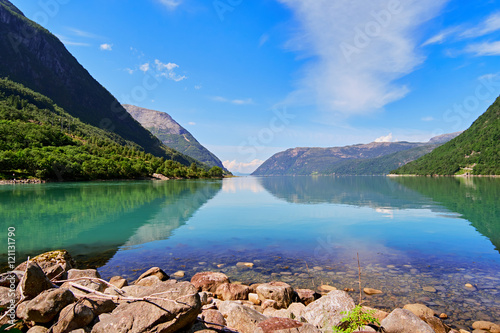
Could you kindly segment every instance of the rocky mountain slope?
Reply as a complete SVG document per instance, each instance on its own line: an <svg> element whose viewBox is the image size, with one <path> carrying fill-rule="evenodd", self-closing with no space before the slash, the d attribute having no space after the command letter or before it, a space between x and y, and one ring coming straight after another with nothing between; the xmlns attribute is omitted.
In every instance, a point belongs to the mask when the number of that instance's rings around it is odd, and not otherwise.
<svg viewBox="0 0 500 333"><path fill-rule="evenodd" d="M443 142L459 133L455 133L433 138L427 143L393 142L374 142L367 144L361 144L343 147L319 148L294 148L276 154L262 164L253 174L260 176L297 175L330 174L343 175L382 175L431 151Z"/></svg>
<svg viewBox="0 0 500 333"><path fill-rule="evenodd" d="M467 130L457 137L443 145L437 148L429 154L392 172L396 174L439 175L459 175L463 174L484 175L500 175L500 96L488 109L485 113L480 116Z"/></svg>
<svg viewBox="0 0 500 333"><path fill-rule="evenodd" d="M13 4L6 0L0 0L0 77L6 77L46 96L72 116L79 118L83 122L98 127L109 132L118 134L121 138L120 144L134 143L141 147L146 152L154 155L176 160L184 164L190 164L194 160L184 157L171 149L167 148L147 130L131 117L115 98L89 74L85 68L73 57L58 38L36 23L26 18Z"/></svg>
<svg viewBox="0 0 500 333"><path fill-rule="evenodd" d="M211 167L216 166L224 168L221 161L212 153L197 141L192 134L179 124L167 113L143 108L131 105L123 105L133 118L138 121L141 125L150 131L167 146L208 165Z"/></svg>

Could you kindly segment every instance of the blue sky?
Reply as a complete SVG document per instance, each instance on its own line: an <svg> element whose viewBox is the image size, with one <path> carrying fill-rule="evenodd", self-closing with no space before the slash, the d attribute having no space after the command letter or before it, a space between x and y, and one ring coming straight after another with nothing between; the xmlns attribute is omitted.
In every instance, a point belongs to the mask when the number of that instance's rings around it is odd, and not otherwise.
<svg viewBox="0 0 500 333"><path fill-rule="evenodd" d="M250 172L274 153L288 148L309 146L324 147L383 141L426 141L433 136L466 129L500 95L500 0L481 1L445 0L317 0L99 0L10 0L30 18L38 22L60 38L68 49L89 72L121 102L167 112L221 159L231 171Z"/></svg>

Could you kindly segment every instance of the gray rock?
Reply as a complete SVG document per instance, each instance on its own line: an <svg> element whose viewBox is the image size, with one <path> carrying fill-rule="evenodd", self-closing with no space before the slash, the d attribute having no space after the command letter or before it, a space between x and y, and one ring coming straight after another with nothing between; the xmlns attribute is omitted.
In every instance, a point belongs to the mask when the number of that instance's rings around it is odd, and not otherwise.
<svg viewBox="0 0 500 333"><path fill-rule="evenodd" d="M27 333L46 333L48 332L48 328L41 326L34 326L28 330Z"/></svg>
<svg viewBox="0 0 500 333"><path fill-rule="evenodd" d="M83 304L74 303L67 306L61 311L57 325L53 329L53 333L68 333L73 330L85 327L91 323L95 316L91 308Z"/></svg>
<svg viewBox="0 0 500 333"><path fill-rule="evenodd" d="M218 303L218 308L226 320L227 324L230 328L234 329L241 333L262 333L263 331L260 327L256 326L260 323L268 319L268 318L257 311L248 307L242 305L236 302L229 301L226 301Z"/></svg>
<svg viewBox="0 0 500 333"><path fill-rule="evenodd" d="M47 276L50 279L57 277L58 280L63 280L67 277L65 273L69 270L75 267L75 263L70 254L65 250L55 250L57 251L52 251L41 254L31 259L30 262L34 262L38 264L43 271ZM15 270L21 271L25 271L28 262L22 262Z"/></svg>
<svg viewBox="0 0 500 333"><path fill-rule="evenodd" d="M72 292L67 289L60 288L58 289L52 289L44 291L39 295L30 301L21 303L18 307L16 313L17 317L26 321L33 321L37 323L47 323L53 320L62 309L76 300Z"/></svg>
<svg viewBox="0 0 500 333"><path fill-rule="evenodd" d="M263 302L268 299L276 301L278 308L286 308L292 303L292 299L294 291L290 285L286 283L273 281L273 282L261 284L256 289L259 299Z"/></svg>
<svg viewBox="0 0 500 333"><path fill-rule="evenodd" d="M152 276L156 276L160 281L165 281L169 279L169 276L162 270L158 267L152 267L141 275L134 283L134 284L138 284L140 281L144 279Z"/></svg>
<svg viewBox="0 0 500 333"><path fill-rule="evenodd" d="M264 331L262 332L285 333L319 333L322 332L312 325L307 323L303 323L292 319L286 318L270 318L256 325Z"/></svg>
<svg viewBox="0 0 500 333"><path fill-rule="evenodd" d="M163 281L156 275L150 275L152 276L148 276L136 281L134 284L135 285L144 286L148 287L156 284Z"/></svg>
<svg viewBox="0 0 500 333"><path fill-rule="evenodd" d="M229 300L247 300L249 292L249 287L244 285L226 283L221 285L217 288L215 293L219 299L226 301Z"/></svg>
<svg viewBox="0 0 500 333"><path fill-rule="evenodd" d="M0 307L8 307L11 302L12 302L16 303L19 298L19 296L16 291L6 287L0 287Z"/></svg>
<svg viewBox="0 0 500 333"><path fill-rule="evenodd" d="M392 311L387 318L386 318L381 322L381 326L384 328L387 333L435 333L433 329L426 323L417 316L408 310L398 308Z"/></svg>
<svg viewBox="0 0 500 333"><path fill-rule="evenodd" d="M222 273L212 272L203 272L195 274L192 278L191 283L200 291L206 291L210 292L215 293L219 286L225 283L230 283L229 279L226 275Z"/></svg>
<svg viewBox="0 0 500 333"><path fill-rule="evenodd" d="M67 272L68 280L82 279L71 283L80 285L90 289L95 290L101 292L105 290L106 284L102 282L96 280L84 279L87 278L101 278L97 270L93 269L80 270L76 269L72 269ZM61 287L70 289L72 292L85 293L85 292L81 290L74 287L70 286L70 282L64 282Z"/></svg>
<svg viewBox="0 0 500 333"><path fill-rule="evenodd" d="M11 271L13 272L9 272L1 274L0 275L0 286L3 287L11 288L13 285L14 289L17 286L19 282L22 278L24 274L24 271Z"/></svg>
<svg viewBox="0 0 500 333"><path fill-rule="evenodd" d="M344 316L341 312L352 310L355 306L353 299L344 291L335 290L330 292L326 295L311 303L306 308L304 314L304 318L310 323L324 331L329 330L334 326L338 325Z"/></svg>
<svg viewBox="0 0 500 333"><path fill-rule="evenodd" d="M38 264L34 262L30 262L27 266L26 272L25 274L19 283L18 287L18 291L22 291L26 299L30 299L34 298L41 293L46 290L53 288L53 284L52 284Z"/></svg>
<svg viewBox="0 0 500 333"><path fill-rule="evenodd" d="M196 288L191 284L187 282L181 282L177 283L160 283L151 287L143 287L145 290L153 288L162 287L163 290L156 290L152 293L164 292L156 297L165 298L161 300L156 299L148 301L140 301L129 303L120 304L110 315L106 314L99 316L99 321L92 329L92 333L123 333L127 332L134 333L159 332L175 332L193 324L201 310L201 302Z"/></svg>

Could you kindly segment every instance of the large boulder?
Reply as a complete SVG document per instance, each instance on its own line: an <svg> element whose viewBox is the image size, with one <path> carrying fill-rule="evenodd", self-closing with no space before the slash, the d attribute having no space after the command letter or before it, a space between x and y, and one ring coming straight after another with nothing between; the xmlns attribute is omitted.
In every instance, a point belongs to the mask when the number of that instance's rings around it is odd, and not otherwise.
<svg viewBox="0 0 500 333"><path fill-rule="evenodd" d="M14 292L13 294L11 288L1 287L0 288L0 307L8 307L11 302L12 302L16 303L19 298L18 294ZM11 296L14 295L14 297Z"/></svg>
<svg viewBox="0 0 500 333"><path fill-rule="evenodd" d="M226 283L230 283L229 278L225 274L216 272L202 272L196 274L192 277L191 282L199 291L206 291L210 292L215 293L219 286Z"/></svg>
<svg viewBox="0 0 500 333"><path fill-rule="evenodd" d="M58 280L62 280L66 278L65 272L75 267L75 263L73 259L69 253L65 250L55 250L57 251L52 251L41 254L31 259L30 262L34 262L38 264L50 280L56 277ZM23 262L14 270L25 271L27 266L27 262Z"/></svg>
<svg viewBox="0 0 500 333"><path fill-rule="evenodd" d="M287 309L283 309L277 310L273 308L268 308L263 311L263 314L269 317L275 317L293 319L298 321L305 322L304 314L306 309L305 305L301 303L292 303Z"/></svg>
<svg viewBox="0 0 500 333"><path fill-rule="evenodd" d="M13 272L9 272L0 274L0 286L9 288L13 287L15 288L18 284L22 278L24 274L24 271L11 271Z"/></svg>
<svg viewBox="0 0 500 333"><path fill-rule="evenodd" d="M426 306L422 304L407 304L402 308L410 311L417 316L422 319L426 317L430 317L434 316L434 311Z"/></svg>
<svg viewBox="0 0 500 333"><path fill-rule="evenodd" d="M40 267L36 262L30 262L27 265L26 272L19 283L18 287L18 291L23 293L26 299L31 299L35 297L44 291L53 288L53 284L51 282Z"/></svg>
<svg viewBox="0 0 500 333"><path fill-rule="evenodd" d="M62 284L62 288L67 288L76 293L86 293L83 291L70 285L70 283L80 285L89 289L101 292L105 290L106 284L102 282L94 279L100 279L100 274L94 269L79 270L77 269L70 269L67 273L68 280L78 280L71 282L66 282Z"/></svg>
<svg viewBox="0 0 500 333"><path fill-rule="evenodd" d="M298 300L306 306L314 301L319 298L320 295L318 294L314 291L309 289L295 289L295 292L297 296Z"/></svg>
<svg viewBox="0 0 500 333"><path fill-rule="evenodd" d="M352 310L355 306L353 299L344 291L335 290L330 292L326 295L311 303L306 308L304 314L304 318L310 323L323 330L324 331L331 330L333 326L337 326L345 315L341 312L347 312Z"/></svg>
<svg viewBox="0 0 500 333"><path fill-rule="evenodd" d="M128 286L128 281L120 276L115 276L111 278L109 282L110 284L120 289L125 286Z"/></svg>
<svg viewBox="0 0 500 333"><path fill-rule="evenodd" d="M209 310L203 310L201 317L205 322L206 327L208 328L221 329L227 325L226 321L223 315L217 310L211 309L207 309Z"/></svg>
<svg viewBox="0 0 500 333"><path fill-rule="evenodd" d="M217 288L215 293L219 299L226 301L231 300L247 300L249 293L249 287L244 285L226 283L221 285Z"/></svg>
<svg viewBox="0 0 500 333"><path fill-rule="evenodd" d="M262 329L264 333L319 333L322 332L314 326L310 324L297 321L292 319L286 318L275 318L270 318L264 321L259 323L257 326Z"/></svg>
<svg viewBox="0 0 500 333"><path fill-rule="evenodd" d="M160 281L165 281L169 279L169 276L162 270L158 267L153 267L148 270L142 274L140 276L134 283L135 284L139 284L142 280L153 276L157 278Z"/></svg>
<svg viewBox="0 0 500 333"><path fill-rule="evenodd" d="M272 300L276 301L278 308L287 308L292 302L294 292L292 288L289 284L282 282L273 281L273 282L261 284L256 289L259 299L263 302L266 300Z"/></svg>
<svg viewBox="0 0 500 333"><path fill-rule="evenodd" d="M448 333L451 329L446 325L438 318L433 316L431 317L427 316L429 317L424 317L423 320L433 329L435 333Z"/></svg>
<svg viewBox="0 0 500 333"><path fill-rule="evenodd" d="M155 299L151 299L147 301L139 301L121 304L109 315L104 314L98 317L100 321L92 328L92 333L123 333L127 332L134 333L159 332L176 332L194 323L199 313L201 313L201 302L196 288L191 284L187 282L180 282L178 283L160 283L151 287L143 287L145 291L147 289L153 293L163 293L160 295L154 295ZM155 287L162 287L162 290Z"/></svg>
<svg viewBox="0 0 500 333"><path fill-rule="evenodd" d="M95 316L91 308L83 304L79 303L74 303L65 307L61 312L59 316L59 319L52 331L54 333L68 333L74 330L85 327L91 323Z"/></svg>
<svg viewBox="0 0 500 333"><path fill-rule="evenodd" d="M387 318L386 318L381 322L381 326L384 328L387 333L435 333L433 329L430 326L409 310L399 308L392 311Z"/></svg>
<svg viewBox="0 0 500 333"><path fill-rule="evenodd" d="M219 310L224 317L227 323L228 327L237 331L241 333L263 333L263 330L257 325L260 323L268 319L268 318L257 311L248 307L242 305L238 303L230 301L226 301L222 302L219 302L217 306Z"/></svg>
<svg viewBox="0 0 500 333"><path fill-rule="evenodd" d="M72 292L67 289L60 288L58 289L52 289L44 291L30 301L21 303L18 307L16 313L17 317L26 321L33 321L37 323L47 323L53 320L62 309L76 300Z"/></svg>

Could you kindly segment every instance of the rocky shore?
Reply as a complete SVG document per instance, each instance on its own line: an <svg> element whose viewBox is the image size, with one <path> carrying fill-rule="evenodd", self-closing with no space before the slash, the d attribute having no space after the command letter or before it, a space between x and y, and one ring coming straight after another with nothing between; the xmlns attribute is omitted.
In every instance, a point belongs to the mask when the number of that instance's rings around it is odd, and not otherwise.
<svg viewBox="0 0 500 333"><path fill-rule="evenodd" d="M5 325L31 333L50 333L177 332L185 333L234 332L246 333L263 332L300 332L305 333L334 332L334 328L343 329L345 324L342 319L357 306L349 293L325 285L320 288L321 294L309 289L295 289L287 283L279 281L249 285L232 283L227 275L219 272L198 272L188 281L179 282L175 278L184 278L184 272L178 271L170 278L162 269L155 267L149 269L133 282L117 276L105 282L95 269L79 270L67 251L53 251L38 256L20 265L13 271L0 275L0 307L5 309L0 321L0 325ZM390 312L362 307L363 312L369 312L379 323L369 323L357 332L416 333L500 333L500 324L484 321L475 321L470 331L454 328L452 323L443 323L448 314L436 312L423 304L408 304ZM377 289L364 288L364 294L369 295L380 293Z"/></svg>
<svg viewBox="0 0 500 333"><path fill-rule="evenodd" d="M0 185L4 185L23 184L36 184L45 183L45 181L44 180L36 179L15 179L11 180L0 180Z"/></svg>

